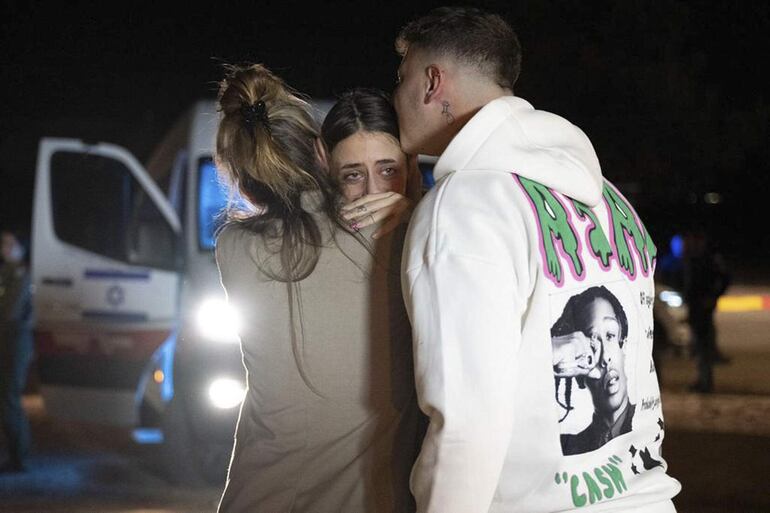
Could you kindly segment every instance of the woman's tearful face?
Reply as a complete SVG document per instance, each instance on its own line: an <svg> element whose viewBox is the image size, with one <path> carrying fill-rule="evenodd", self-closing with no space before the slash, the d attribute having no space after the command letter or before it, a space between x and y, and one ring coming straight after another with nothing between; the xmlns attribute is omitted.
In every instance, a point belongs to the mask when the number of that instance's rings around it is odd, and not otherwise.
<svg viewBox="0 0 770 513"><path fill-rule="evenodd" d="M407 172L407 159L397 140L390 135L382 132L370 132L360 131L346 138L336 145L330 156L330 167L333 177L339 182L345 201L350 202L368 194L387 192L405 193Z"/></svg>

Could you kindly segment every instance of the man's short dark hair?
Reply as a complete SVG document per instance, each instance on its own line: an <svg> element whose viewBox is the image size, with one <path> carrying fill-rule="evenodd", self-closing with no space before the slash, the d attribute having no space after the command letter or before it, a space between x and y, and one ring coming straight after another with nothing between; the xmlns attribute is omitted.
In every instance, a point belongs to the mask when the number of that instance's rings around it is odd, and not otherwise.
<svg viewBox="0 0 770 513"><path fill-rule="evenodd" d="M593 301L600 298L609 302L614 311L621 329L619 336L619 344L622 348L628 335L628 319L619 299L604 286L595 286L587 289L569 299L560 317L552 327L551 332L551 337L566 335L578 331L582 332L590 338L588 324L591 320L588 311Z"/></svg>
<svg viewBox="0 0 770 513"><path fill-rule="evenodd" d="M396 49L402 55L411 47L439 55L450 55L465 64L475 66L502 87L512 90L521 70L521 47L517 36L509 24L498 15L485 12L477 8L463 7L440 7L432 10L427 14L407 24L401 31L396 40Z"/></svg>

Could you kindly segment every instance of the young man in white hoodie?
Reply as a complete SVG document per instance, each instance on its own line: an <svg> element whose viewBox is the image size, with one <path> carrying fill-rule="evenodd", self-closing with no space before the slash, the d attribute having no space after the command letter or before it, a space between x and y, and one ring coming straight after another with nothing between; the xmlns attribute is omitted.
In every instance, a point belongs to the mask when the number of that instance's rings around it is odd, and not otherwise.
<svg viewBox="0 0 770 513"><path fill-rule="evenodd" d="M522 57L516 34L500 17L470 8L439 8L405 26L396 41L402 58L394 97L404 151L440 156L433 172L437 183L419 204L410 223L402 270L405 297L414 329L416 383L420 405L431 421L410 481L420 513L546 512L580 510L659 513L675 511L671 498L681 489L678 482L667 475L661 448L664 427L658 383L651 355L653 279L656 249L634 209L602 175L595 151L584 133L565 119L536 109L513 93ZM608 301L583 301L591 311L574 313L587 321L560 319L570 298L602 286L622 308L607 308ZM617 319L621 309L625 327Z"/></svg>

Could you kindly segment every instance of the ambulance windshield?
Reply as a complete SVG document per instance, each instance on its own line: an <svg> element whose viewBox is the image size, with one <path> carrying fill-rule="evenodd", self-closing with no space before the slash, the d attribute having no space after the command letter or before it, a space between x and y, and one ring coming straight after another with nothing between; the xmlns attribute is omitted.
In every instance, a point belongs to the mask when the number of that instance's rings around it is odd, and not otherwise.
<svg viewBox="0 0 770 513"><path fill-rule="evenodd" d="M226 186L219 181L215 165L210 157L206 157L199 160L197 219L199 247L201 251L210 251L214 249L215 241L214 235L216 230L225 220L225 209L228 203L228 192Z"/></svg>

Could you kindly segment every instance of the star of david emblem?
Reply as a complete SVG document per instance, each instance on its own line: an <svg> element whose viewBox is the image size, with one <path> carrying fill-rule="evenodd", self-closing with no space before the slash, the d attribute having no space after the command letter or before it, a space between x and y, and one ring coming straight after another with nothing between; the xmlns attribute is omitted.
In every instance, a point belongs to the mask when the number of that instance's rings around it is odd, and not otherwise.
<svg viewBox="0 0 770 513"><path fill-rule="evenodd" d="M121 286L117 285L113 285L107 290L106 297L108 304L114 307L117 307L123 304L125 300L125 294L124 290Z"/></svg>

